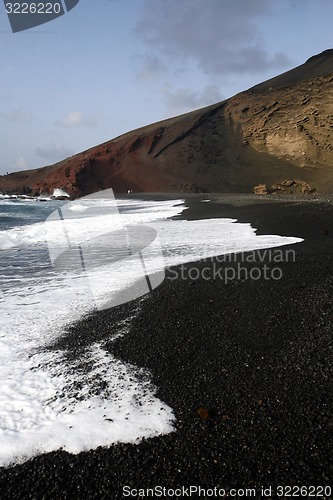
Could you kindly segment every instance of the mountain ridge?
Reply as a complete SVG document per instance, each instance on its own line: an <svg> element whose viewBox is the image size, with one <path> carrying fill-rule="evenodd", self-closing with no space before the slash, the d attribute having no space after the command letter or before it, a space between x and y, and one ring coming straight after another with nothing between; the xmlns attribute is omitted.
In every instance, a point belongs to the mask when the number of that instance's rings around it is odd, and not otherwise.
<svg viewBox="0 0 333 500"><path fill-rule="evenodd" d="M31 194L52 193L55 188L65 189L73 198L111 187L117 193L132 192L168 192L181 191L204 192L251 192L256 184L272 185L287 179L301 179L319 192L333 191L333 49L329 49L311 57L303 64L221 102L133 130L57 163L37 169L0 176L0 190L4 192L22 192Z"/></svg>

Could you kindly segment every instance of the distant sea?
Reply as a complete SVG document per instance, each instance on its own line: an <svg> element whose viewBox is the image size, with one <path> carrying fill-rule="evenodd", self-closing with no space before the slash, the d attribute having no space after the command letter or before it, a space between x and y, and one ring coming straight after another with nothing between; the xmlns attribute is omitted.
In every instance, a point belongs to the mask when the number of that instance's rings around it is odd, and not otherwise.
<svg viewBox="0 0 333 500"><path fill-rule="evenodd" d="M45 201L9 199L0 194L0 304L1 308L0 341L0 466L6 466L24 461L34 456L61 448L73 453L119 442L135 442L144 437L172 432L174 420L172 409L156 398L155 390L143 368L123 364L108 352L102 341L86 347L79 359L68 361L64 352L48 349L64 332L68 326L97 310L86 275L73 269L55 270L51 263L48 244L58 245L59 237L56 225L48 227L45 219L67 203L49 199ZM117 199L117 205L124 225L153 227L159 236L165 268L229 253L275 247L298 242L300 239L275 236L257 236L250 224L240 224L233 219L208 219L187 221L184 214L179 217L187 206L185 200L159 201L147 201L135 199ZM94 204L78 200L72 207L72 216L67 226L69 231L86 234L89 228L105 222L93 210L91 217L83 218L78 215ZM116 335L125 335L131 323L131 318L139 314L142 301L149 300L149 294L132 302L131 317L124 318L118 323ZM117 276L119 287L132 287L136 277L119 262ZM105 282L99 282L102 296L109 276L103 271ZM95 201L107 208L108 200ZM108 227L111 234L116 228Z"/></svg>

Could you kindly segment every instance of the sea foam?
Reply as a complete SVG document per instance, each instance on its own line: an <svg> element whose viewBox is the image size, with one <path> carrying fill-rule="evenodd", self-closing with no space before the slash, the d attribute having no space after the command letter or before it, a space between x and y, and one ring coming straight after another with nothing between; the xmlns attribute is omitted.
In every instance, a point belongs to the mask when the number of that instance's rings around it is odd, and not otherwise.
<svg viewBox="0 0 333 500"><path fill-rule="evenodd" d="M45 241L47 230L55 246L58 242L60 227L54 222L50 232L44 223L39 223L17 227L0 232L0 246L4 251L0 266L0 281L2 288L0 299L2 314L0 333L0 465L5 466L22 462L34 456L61 448L73 453L121 442L137 442L142 438L174 431L174 416L171 408L156 397L156 388L151 384L148 372L115 359L108 351L103 340L98 340L81 350L75 360L69 360L65 351L50 349L69 326L94 310L95 304L87 278L84 274L69 270L57 273L50 264ZM169 219L183 212L185 206L183 200L159 202L147 202L131 200L119 200L117 204L121 213L122 225L149 225L157 231L162 247L165 267L181 264L228 253L288 245L302 241L298 238L289 238L278 236L258 236L250 224L239 224L235 219L214 219L190 221ZM106 223L104 215L84 220L84 227L73 209L73 217L67 224L72 235L89 234L89 229ZM119 270L112 276L114 288L130 286L136 278L130 269L123 269L120 261ZM110 277L106 269L91 270L99 274L100 300L109 291ZM126 335L132 323L130 316L115 325L116 335ZM132 303L131 316L139 315L142 301L149 300L149 295ZM10 262L15 266L15 259L20 259L15 272L10 275L4 264ZM79 202L77 212L85 212L87 204ZM104 332L100 332L100 339L104 339ZM156 270L161 265L156 260Z"/></svg>

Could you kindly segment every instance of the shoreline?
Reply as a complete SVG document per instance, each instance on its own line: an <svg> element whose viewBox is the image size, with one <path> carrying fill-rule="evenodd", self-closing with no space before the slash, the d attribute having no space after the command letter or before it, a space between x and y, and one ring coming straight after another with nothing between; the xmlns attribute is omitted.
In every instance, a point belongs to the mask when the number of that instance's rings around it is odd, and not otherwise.
<svg viewBox="0 0 333 500"><path fill-rule="evenodd" d="M329 204L333 203L333 194L314 193L303 195L305 194L272 194L260 195L252 193L194 193L176 192L170 193L148 192L144 193L116 194L114 197L128 199L157 200L186 199L187 201L194 200L209 199L213 202L222 204L239 206L255 204L268 203L322 203Z"/></svg>
<svg viewBox="0 0 333 500"><path fill-rule="evenodd" d="M201 203L200 199L212 199L212 195L178 196L174 197L188 200L189 208L176 218L232 217L241 222L249 222L258 229L257 234L275 234L305 238L304 242L286 247L295 249L296 262L282 263L283 277L280 281L237 280L228 284L221 281L167 280L149 296L127 335L110 344L110 352L122 360L149 369L159 398L173 408L176 418L175 433L144 440L137 445L123 444L73 455L60 451L37 457L21 465L0 470L0 486L3 498L92 498L121 498L122 487L128 484L138 488L151 487L161 484L168 487L196 484L210 488L253 487L257 489L267 485L329 485L333 470L331 455L333 422L332 377L332 343L331 324L333 320L333 208L331 203L308 203L259 200L247 205L233 194L221 203ZM72 327L66 344L81 337L94 342L88 326L105 328L106 323L112 328L112 315L104 310ZM118 315L125 315L131 306L126 304L113 311ZM194 264L199 269L208 264L200 261Z"/></svg>

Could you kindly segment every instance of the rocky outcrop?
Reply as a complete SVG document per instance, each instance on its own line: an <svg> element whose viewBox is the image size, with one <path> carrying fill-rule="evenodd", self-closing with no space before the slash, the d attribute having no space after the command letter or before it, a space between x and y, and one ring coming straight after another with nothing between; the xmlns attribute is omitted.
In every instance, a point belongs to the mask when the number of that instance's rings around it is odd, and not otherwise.
<svg viewBox="0 0 333 500"><path fill-rule="evenodd" d="M74 198L111 187L116 193L139 192L252 192L255 185L262 192L258 185L275 186L274 191L308 192L313 188L320 192L333 192L333 51L329 50L310 59L303 65L220 103L135 130L53 165L34 170L19 172L0 177L0 192L45 193L51 194L55 188L62 188ZM283 180L302 179L303 184L284 185Z"/></svg>
<svg viewBox="0 0 333 500"><path fill-rule="evenodd" d="M332 165L333 141L333 73L291 87L261 91L250 90L235 97L228 102L226 112L235 129L241 130L243 142L258 151L267 153L280 159L284 159L300 167L312 167L328 165Z"/></svg>
<svg viewBox="0 0 333 500"><path fill-rule="evenodd" d="M256 186L255 186L253 190L255 194L261 195L265 195L269 193L268 188L266 184L260 184Z"/></svg>
<svg viewBox="0 0 333 500"><path fill-rule="evenodd" d="M264 184L259 184L253 188L254 193L259 195L272 194L309 194L315 191L307 182L300 180L291 180L287 179L269 187Z"/></svg>

